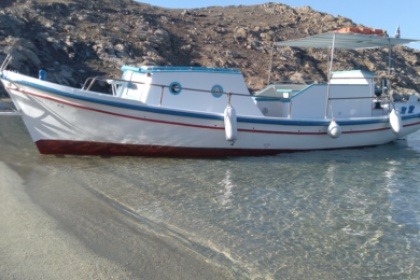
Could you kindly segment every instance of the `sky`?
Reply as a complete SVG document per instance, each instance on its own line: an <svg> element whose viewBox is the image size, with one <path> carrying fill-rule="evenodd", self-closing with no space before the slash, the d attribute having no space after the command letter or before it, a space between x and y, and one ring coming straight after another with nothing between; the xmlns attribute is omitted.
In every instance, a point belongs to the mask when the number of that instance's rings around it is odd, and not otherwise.
<svg viewBox="0 0 420 280"><path fill-rule="evenodd" d="M339 15L350 19L355 23L374 28L386 30L390 36L393 36L398 26L400 26L401 34L401 38L420 39L420 1L416 0L314 0L289 0L275 1L265 0L204 0L195 1L187 0L137 0L140 2L151 4L157 6L168 8L180 8L184 9L197 8L201 8L211 6L246 5L250 5L261 4L269 2L282 3L293 7L310 6L312 9L337 16ZM420 43L415 43L408 46L415 48L420 49Z"/></svg>

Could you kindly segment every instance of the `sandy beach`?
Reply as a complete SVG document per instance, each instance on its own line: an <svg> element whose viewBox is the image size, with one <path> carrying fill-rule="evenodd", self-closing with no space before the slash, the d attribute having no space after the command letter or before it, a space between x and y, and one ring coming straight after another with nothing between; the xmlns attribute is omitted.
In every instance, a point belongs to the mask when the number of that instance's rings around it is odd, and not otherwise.
<svg viewBox="0 0 420 280"><path fill-rule="evenodd" d="M143 229L135 222L82 188L68 188L69 184L62 182L65 187L37 186L29 192L20 174L0 161L0 177L2 181L0 187L0 279L233 279L232 274L225 268L210 263L202 256L173 242L171 238L154 234Z"/></svg>

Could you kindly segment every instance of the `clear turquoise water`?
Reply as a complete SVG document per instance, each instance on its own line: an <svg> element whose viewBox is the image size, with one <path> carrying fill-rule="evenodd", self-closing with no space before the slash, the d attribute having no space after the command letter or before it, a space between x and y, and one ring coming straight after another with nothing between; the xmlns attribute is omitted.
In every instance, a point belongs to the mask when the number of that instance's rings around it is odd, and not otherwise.
<svg viewBox="0 0 420 280"><path fill-rule="evenodd" d="M154 230L159 237L160 232L182 241L183 245L214 261L232 268L240 276L253 278L274 279L419 279L420 267L420 133L410 136L407 141L401 141L384 146L361 149L286 154L270 157L236 158L212 160L135 158L67 157L39 156L20 122L15 120L6 124L2 121L0 138L3 144L0 160L9 164L31 170L32 165L43 169L43 177L26 171L27 184L41 180L43 184L57 185L59 176L73 178L73 184L87 188L106 200L122 207Z"/></svg>

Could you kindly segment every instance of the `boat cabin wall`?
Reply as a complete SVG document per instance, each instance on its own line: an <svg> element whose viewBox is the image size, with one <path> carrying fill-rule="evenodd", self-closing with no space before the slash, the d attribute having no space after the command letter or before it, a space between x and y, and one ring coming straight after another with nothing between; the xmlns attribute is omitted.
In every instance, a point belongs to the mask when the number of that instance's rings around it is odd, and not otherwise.
<svg viewBox="0 0 420 280"><path fill-rule="evenodd" d="M122 76L122 80L127 81L132 81L124 83L118 88L117 92L117 96L126 99L141 101L146 92L148 92L150 88L151 78L145 75L137 75L131 71L125 71Z"/></svg>
<svg viewBox="0 0 420 280"><path fill-rule="evenodd" d="M313 84L296 91L290 91L290 97L286 98L284 94L280 97L275 97L270 94L264 95L264 93L254 97L258 106L265 115L275 117L304 118L324 118L325 116L328 92L330 97L327 113L327 117L343 118L354 117L368 117L372 116L373 103L372 100L372 86L368 84ZM286 85L275 85L279 88L286 88Z"/></svg>
<svg viewBox="0 0 420 280"><path fill-rule="evenodd" d="M291 102L292 106L291 113L291 117L296 118L321 118L325 115L327 94L329 90L330 99L328 103L329 108L327 108L327 117L331 118L333 116L336 118L363 117L368 117L372 116L373 103L371 97L371 90L369 85L338 85L314 84L292 98Z"/></svg>
<svg viewBox="0 0 420 280"><path fill-rule="evenodd" d="M153 68L149 70L145 69L138 71L126 70L123 75L124 78L128 78L137 85L131 89L126 89L126 93L122 97L138 100L146 104L184 110L199 111L218 113L223 113L228 101L227 93L233 93L231 97L231 103L239 115L255 115L262 116L261 112L256 106L252 99L243 77L241 73L237 71L222 71L220 68L218 71L204 70L201 67L199 71L192 69L179 70L171 67L172 71L154 71Z"/></svg>

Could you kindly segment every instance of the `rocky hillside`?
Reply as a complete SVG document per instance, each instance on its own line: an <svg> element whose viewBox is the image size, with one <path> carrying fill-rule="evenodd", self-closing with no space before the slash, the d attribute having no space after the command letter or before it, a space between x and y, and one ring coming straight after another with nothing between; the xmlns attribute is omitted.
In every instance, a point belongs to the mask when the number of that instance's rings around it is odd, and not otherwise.
<svg viewBox="0 0 420 280"><path fill-rule="evenodd" d="M309 7L295 8L281 4L270 3L253 6L210 7L202 9L184 10L164 9L128 0L0 0L0 61L9 53L14 57L9 69L36 76L40 68L47 70L49 80L80 87L87 77L99 75L120 77L120 65L170 65L224 67L238 68L243 72L250 88L255 90L267 83L270 55L274 41L303 37L355 24L349 19L315 11ZM306 50L287 48L275 48L270 81L283 81L306 82L326 80L328 52L315 49ZM394 68L392 81L394 88L402 92L420 91L420 52L406 47L396 47L393 54L393 64ZM383 73L386 69L388 54L386 50L366 50L362 51L338 52L336 67L342 69L359 68Z"/></svg>

